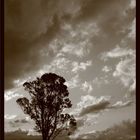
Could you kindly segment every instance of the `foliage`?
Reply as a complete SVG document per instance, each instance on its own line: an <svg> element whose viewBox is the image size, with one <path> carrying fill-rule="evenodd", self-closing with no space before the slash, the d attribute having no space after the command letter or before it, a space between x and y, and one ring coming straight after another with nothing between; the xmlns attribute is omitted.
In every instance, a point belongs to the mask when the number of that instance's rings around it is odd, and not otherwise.
<svg viewBox="0 0 140 140"><path fill-rule="evenodd" d="M36 125L35 128L36 131L42 133L42 136L43 140L52 140L61 132L65 130L65 131L70 130L70 127L75 127L76 129L76 122L75 118L67 113L63 113L63 110L67 108L71 108L72 104L69 98L68 99L69 93L67 87L64 83L65 83L65 79L64 78L53 73L47 73L38 78L37 76L36 80L29 82L25 82L23 85L25 89L29 94L31 98L30 101L25 97L17 99L17 102L21 107L25 114L27 114L34 120Z"/></svg>

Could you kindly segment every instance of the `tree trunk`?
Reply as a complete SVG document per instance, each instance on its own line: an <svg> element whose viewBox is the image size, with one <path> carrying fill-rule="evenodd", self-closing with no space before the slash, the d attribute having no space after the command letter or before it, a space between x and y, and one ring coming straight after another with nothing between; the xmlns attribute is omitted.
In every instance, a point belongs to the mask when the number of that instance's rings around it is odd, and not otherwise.
<svg viewBox="0 0 140 140"><path fill-rule="evenodd" d="M45 132L43 133L42 131L42 140L50 140L50 139Z"/></svg>
<svg viewBox="0 0 140 140"><path fill-rule="evenodd" d="M43 131L42 133L42 140L46 140L46 137Z"/></svg>

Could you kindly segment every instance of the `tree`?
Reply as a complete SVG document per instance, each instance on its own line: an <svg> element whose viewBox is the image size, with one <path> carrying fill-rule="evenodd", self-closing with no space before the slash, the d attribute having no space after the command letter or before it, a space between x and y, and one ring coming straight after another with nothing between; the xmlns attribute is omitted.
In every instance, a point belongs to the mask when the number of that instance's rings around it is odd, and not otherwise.
<svg viewBox="0 0 140 140"><path fill-rule="evenodd" d="M34 120L36 125L35 128L36 131L42 133L42 139L45 140L52 140L59 134L63 131L69 131L71 127L75 127L76 129L76 121L73 115L69 115L68 113L63 113L63 110L67 108L71 108L72 104L69 98L68 97L69 93L67 87L64 83L65 83L65 79L64 78L53 73L46 73L39 78L37 76L36 80L29 82L25 82L23 85L26 91L28 91L30 96L30 101L25 97L17 99L17 101L16 101L20 106L24 113L29 115L31 119L33 119Z"/></svg>

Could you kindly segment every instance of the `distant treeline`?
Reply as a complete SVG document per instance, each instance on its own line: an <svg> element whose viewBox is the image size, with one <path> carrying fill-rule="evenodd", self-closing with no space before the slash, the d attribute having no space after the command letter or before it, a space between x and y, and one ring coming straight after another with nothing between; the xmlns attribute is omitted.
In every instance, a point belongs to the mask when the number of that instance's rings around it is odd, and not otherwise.
<svg viewBox="0 0 140 140"><path fill-rule="evenodd" d="M128 120L127 121L123 121L122 123L115 125L114 126L103 131L97 131L96 133L92 133L81 135L77 138L74 139L77 140L136 140L136 121L132 121ZM15 132L11 132L5 133L5 140L41 140L41 137L39 136L30 136L32 135L28 136L27 133L28 132L16 131ZM60 136L55 140L70 140L70 138L66 136Z"/></svg>

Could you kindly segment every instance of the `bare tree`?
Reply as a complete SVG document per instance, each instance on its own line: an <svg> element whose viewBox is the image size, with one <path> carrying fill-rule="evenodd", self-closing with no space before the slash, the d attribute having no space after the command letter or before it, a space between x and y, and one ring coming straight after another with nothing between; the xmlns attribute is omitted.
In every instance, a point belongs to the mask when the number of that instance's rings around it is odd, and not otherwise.
<svg viewBox="0 0 140 140"><path fill-rule="evenodd" d="M53 73L45 73L45 74L33 81L29 82L25 82L23 85L26 91L28 91L31 98L30 101L25 97L17 99L17 102L21 107L25 114L27 114L34 120L36 125L35 128L36 131L42 133L42 139L45 140L52 140L59 134L63 131L67 131L70 130L70 127L75 127L76 129L76 122L75 118L67 113L63 113L63 110L67 108L71 108L72 104L69 98L68 97L69 93L67 87L64 83L65 83L65 79L64 78Z"/></svg>

